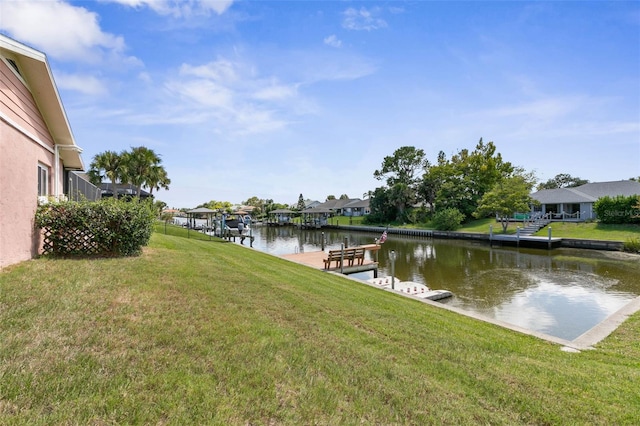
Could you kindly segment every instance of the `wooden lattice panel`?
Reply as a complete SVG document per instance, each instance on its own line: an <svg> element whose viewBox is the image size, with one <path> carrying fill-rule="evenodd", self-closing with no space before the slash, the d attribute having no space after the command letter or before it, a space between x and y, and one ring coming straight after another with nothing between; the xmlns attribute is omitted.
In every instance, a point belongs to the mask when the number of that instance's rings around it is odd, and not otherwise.
<svg viewBox="0 0 640 426"><path fill-rule="evenodd" d="M48 229L44 229L43 236L43 254L67 254L90 255L104 253L109 251L109 247L102 247L96 242L92 233L86 230L77 229L68 229L63 232L59 232L55 233Z"/></svg>

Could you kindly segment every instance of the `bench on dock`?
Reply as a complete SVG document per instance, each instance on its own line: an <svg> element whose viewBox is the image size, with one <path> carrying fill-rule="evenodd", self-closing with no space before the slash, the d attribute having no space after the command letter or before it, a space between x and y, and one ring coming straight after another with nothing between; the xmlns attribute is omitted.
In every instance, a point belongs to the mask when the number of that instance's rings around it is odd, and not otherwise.
<svg viewBox="0 0 640 426"><path fill-rule="evenodd" d="M342 266L353 266L354 264L361 265L364 263L365 248L353 248L352 249L336 250L330 250L328 253L327 259L324 259L324 269L330 269L332 262L336 262L336 268L340 267L342 262Z"/></svg>

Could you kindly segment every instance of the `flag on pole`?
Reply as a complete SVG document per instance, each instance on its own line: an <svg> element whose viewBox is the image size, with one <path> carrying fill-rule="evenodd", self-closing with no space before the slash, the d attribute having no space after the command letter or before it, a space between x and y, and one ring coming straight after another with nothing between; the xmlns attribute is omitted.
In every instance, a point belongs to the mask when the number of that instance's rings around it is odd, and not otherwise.
<svg viewBox="0 0 640 426"><path fill-rule="evenodd" d="M378 242L381 244L385 242L387 238L387 230L385 230L382 234Z"/></svg>

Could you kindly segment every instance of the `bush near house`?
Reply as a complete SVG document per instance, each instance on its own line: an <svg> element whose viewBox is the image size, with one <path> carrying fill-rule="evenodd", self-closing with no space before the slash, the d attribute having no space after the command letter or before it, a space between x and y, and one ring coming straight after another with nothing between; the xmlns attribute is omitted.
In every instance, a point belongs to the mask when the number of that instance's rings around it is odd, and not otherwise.
<svg viewBox="0 0 640 426"><path fill-rule="evenodd" d="M601 223L616 224L640 223L640 196L635 195L633 196L621 196L611 197L607 196L600 198L594 203L594 208Z"/></svg>
<svg viewBox="0 0 640 426"><path fill-rule="evenodd" d="M62 202L50 203L39 206L36 213L36 226L44 230L44 253L58 255L105 255L128 256L139 254L143 246L147 245L152 234L155 215L151 203L133 201L129 202L112 199L107 199L94 202Z"/></svg>

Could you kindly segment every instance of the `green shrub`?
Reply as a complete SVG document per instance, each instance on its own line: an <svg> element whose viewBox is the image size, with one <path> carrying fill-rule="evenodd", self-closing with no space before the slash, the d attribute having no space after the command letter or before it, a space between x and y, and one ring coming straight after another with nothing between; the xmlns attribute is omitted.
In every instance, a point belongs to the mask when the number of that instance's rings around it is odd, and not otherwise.
<svg viewBox="0 0 640 426"><path fill-rule="evenodd" d="M438 211L434 214L432 223L435 229L443 231L453 231L459 229L464 218L464 216L457 208L446 208Z"/></svg>
<svg viewBox="0 0 640 426"><path fill-rule="evenodd" d="M619 196L613 197L605 196L597 200L594 205L594 209L599 219L602 223L615 224L640 223L640 211L638 211L638 206L640 202L640 196Z"/></svg>
<svg viewBox="0 0 640 426"><path fill-rule="evenodd" d="M38 207L35 220L36 226L45 231L44 249L46 253L61 255L75 254L80 255L116 255L127 256L139 254L143 246L147 245L152 234L155 217L155 212L152 208L150 202L141 202L106 199L95 202L58 202L45 204Z"/></svg>

